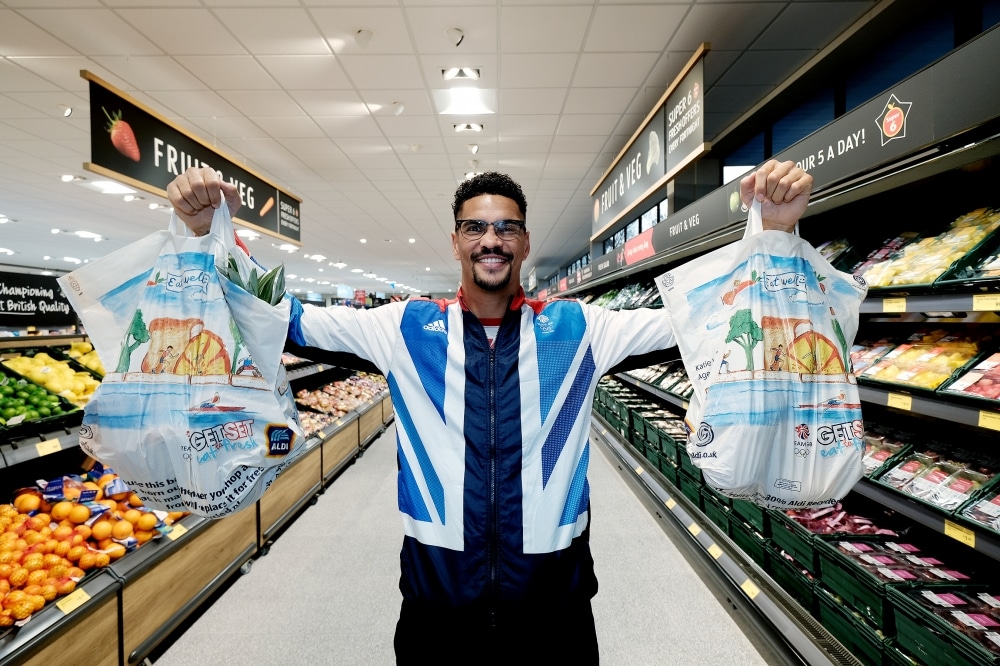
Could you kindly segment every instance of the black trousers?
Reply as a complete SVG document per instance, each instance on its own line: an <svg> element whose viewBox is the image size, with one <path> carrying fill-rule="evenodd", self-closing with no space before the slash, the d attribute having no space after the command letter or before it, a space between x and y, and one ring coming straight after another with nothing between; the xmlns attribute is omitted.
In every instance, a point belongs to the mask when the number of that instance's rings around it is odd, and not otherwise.
<svg viewBox="0 0 1000 666"><path fill-rule="evenodd" d="M496 612L464 609L460 611L432 609L404 600L393 641L398 666L457 665L489 665L572 664L576 666L599 665L599 653L593 614L589 600L544 609L506 608Z"/></svg>

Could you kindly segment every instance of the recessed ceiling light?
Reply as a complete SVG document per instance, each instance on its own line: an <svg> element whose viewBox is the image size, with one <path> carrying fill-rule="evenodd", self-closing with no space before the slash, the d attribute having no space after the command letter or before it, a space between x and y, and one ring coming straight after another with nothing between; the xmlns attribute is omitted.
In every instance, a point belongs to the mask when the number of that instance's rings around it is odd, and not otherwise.
<svg viewBox="0 0 1000 666"><path fill-rule="evenodd" d="M451 67L453 68L441 69L442 79L446 81L457 80L479 80L481 77L481 72L479 68L473 67Z"/></svg>
<svg viewBox="0 0 1000 666"><path fill-rule="evenodd" d="M363 271L363 269L357 268L351 270L352 273L362 273Z"/></svg>
<svg viewBox="0 0 1000 666"><path fill-rule="evenodd" d="M323 255L319 254L315 254L313 255L305 255L304 258L308 258L318 262L324 261L328 258Z"/></svg>
<svg viewBox="0 0 1000 666"><path fill-rule="evenodd" d="M299 248L295 244L282 244L275 246L278 249L286 252L291 253L297 252Z"/></svg>
<svg viewBox="0 0 1000 666"><path fill-rule="evenodd" d="M484 125L477 123L463 123L453 125L455 132L466 132L470 131L475 132L480 132L484 129Z"/></svg>
<svg viewBox="0 0 1000 666"><path fill-rule="evenodd" d="M368 242L367 241L365 238L361 238L360 241L360 243L364 244Z"/></svg>
<svg viewBox="0 0 1000 666"><path fill-rule="evenodd" d="M82 263L80 259L68 256L63 258L63 261L70 263L78 264Z"/></svg>
<svg viewBox="0 0 1000 666"><path fill-rule="evenodd" d="M252 230L244 229L240 229L235 232L237 236L247 240L255 240L261 237L261 234Z"/></svg>
<svg viewBox="0 0 1000 666"><path fill-rule="evenodd" d="M136 190L127 187L117 182L103 180L101 181L94 181L90 183L90 185L105 194L135 194Z"/></svg>
<svg viewBox="0 0 1000 666"><path fill-rule="evenodd" d="M339 269L342 269L347 266L347 264L342 262L337 262L335 263L331 263L328 265L335 267Z"/></svg>
<svg viewBox="0 0 1000 666"><path fill-rule="evenodd" d="M65 105L60 105L62 112L63 117L70 117L73 112L73 108L69 106Z"/></svg>
<svg viewBox="0 0 1000 666"><path fill-rule="evenodd" d="M479 151L479 145L477 144L468 144L468 148L470 152L474 155L478 153Z"/></svg>
<svg viewBox="0 0 1000 666"><path fill-rule="evenodd" d="M127 194L123 196L123 200L127 202L135 201L139 201L143 199L142 197L131 194Z"/></svg>
<svg viewBox="0 0 1000 666"><path fill-rule="evenodd" d="M409 238L408 241L410 244L414 244L416 241L416 239L414 238Z"/></svg>
<svg viewBox="0 0 1000 666"><path fill-rule="evenodd" d="M8 255L13 255L15 251L5 248L0 248L0 253Z"/></svg>
<svg viewBox="0 0 1000 666"><path fill-rule="evenodd" d="M429 271L431 270L430 267L425 267L425 271Z"/></svg>

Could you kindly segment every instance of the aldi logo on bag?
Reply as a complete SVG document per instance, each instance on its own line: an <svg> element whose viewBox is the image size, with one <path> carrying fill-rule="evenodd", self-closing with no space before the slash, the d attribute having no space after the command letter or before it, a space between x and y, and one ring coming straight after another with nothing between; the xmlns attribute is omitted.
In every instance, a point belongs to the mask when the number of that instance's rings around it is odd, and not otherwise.
<svg viewBox="0 0 1000 666"><path fill-rule="evenodd" d="M267 457L282 457L288 455L292 450L295 438L295 433L289 426L271 424L266 427L265 431L268 449Z"/></svg>

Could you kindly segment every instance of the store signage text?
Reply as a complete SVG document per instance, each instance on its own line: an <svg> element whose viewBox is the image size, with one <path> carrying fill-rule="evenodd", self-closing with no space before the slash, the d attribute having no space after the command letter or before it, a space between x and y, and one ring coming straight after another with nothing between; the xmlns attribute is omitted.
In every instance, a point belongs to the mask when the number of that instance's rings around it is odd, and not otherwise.
<svg viewBox="0 0 1000 666"><path fill-rule="evenodd" d="M699 213L695 213L679 222L669 226L669 235L672 237L682 233L690 228L698 227L700 220Z"/></svg>
<svg viewBox="0 0 1000 666"><path fill-rule="evenodd" d="M831 143L824 149L820 149L815 153L797 161L796 165L806 171L813 169L846 153L864 144L866 140L866 135L865 128L863 127L844 138L837 140L836 144Z"/></svg>
<svg viewBox="0 0 1000 666"><path fill-rule="evenodd" d="M80 74L89 81L91 112L91 162L84 167L106 175L118 176L129 185L163 196L170 182L189 168L212 168L222 179L237 187L243 207L237 221L283 239L299 242L301 235L299 210L300 201L143 106L88 72Z"/></svg>
<svg viewBox="0 0 1000 666"><path fill-rule="evenodd" d="M59 326L72 325L76 323L76 317L69 303L58 286L56 278L15 273L0 273L0 326L22 328L28 325Z"/></svg>

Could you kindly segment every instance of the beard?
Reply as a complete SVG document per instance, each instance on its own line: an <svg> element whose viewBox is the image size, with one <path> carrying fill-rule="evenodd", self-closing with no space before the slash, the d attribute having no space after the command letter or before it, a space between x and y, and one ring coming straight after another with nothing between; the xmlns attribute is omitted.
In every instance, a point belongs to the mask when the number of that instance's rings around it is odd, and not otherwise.
<svg viewBox="0 0 1000 666"><path fill-rule="evenodd" d="M512 274L512 263L513 255L505 252L498 248L489 248L472 255L473 267L472 271L474 284L481 289L492 292L501 291L507 288L510 283ZM503 275L490 278L482 277L477 270L479 258L490 254L504 257L507 261L507 271Z"/></svg>

